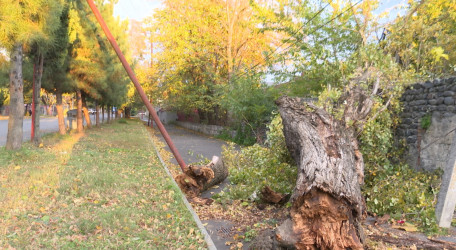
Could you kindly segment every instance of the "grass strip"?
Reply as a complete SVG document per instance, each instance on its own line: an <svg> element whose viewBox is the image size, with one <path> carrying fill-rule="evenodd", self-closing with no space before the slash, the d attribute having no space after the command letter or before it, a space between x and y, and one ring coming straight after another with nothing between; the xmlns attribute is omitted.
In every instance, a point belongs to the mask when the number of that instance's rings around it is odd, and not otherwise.
<svg viewBox="0 0 456 250"><path fill-rule="evenodd" d="M63 136L51 135L44 137L44 147L38 148L26 143L21 151L10 152L0 147L0 248L126 248L195 249L206 248L205 242L190 214L183 203L181 195L164 170L154 152L145 127L139 122L132 120L120 120L120 122L88 130L84 136L76 135Z"/></svg>

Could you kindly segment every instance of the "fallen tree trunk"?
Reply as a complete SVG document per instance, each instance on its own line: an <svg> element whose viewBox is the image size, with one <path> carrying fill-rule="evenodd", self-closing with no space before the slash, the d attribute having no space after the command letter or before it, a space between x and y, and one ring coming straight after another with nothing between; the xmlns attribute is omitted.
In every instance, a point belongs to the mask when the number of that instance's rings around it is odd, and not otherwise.
<svg viewBox="0 0 456 250"><path fill-rule="evenodd" d="M222 182L228 175L228 170L227 166L223 163L222 159L216 156L213 156L212 161L208 164L204 166L200 166L188 165L184 172L178 175L175 179L182 191L186 194L189 199L192 199L200 195L200 193L217 184ZM203 203L202 201L197 203Z"/></svg>
<svg viewBox="0 0 456 250"><path fill-rule="evenodd" d="M291 210L293 238L294 246L298 249L363 249L363 234L360 222L365 215L365 205L360 188L363 181L363 160L358 148L354 129L346 126L343 120L336 120L324 110L309 103L302 103L299 98L290 98L285 96L278 99L277 102L282 119L285 138L287 147L298 166L298 176L296 185L291 198L293 204ZM285 238L284 234L278 237Z"/></svg>

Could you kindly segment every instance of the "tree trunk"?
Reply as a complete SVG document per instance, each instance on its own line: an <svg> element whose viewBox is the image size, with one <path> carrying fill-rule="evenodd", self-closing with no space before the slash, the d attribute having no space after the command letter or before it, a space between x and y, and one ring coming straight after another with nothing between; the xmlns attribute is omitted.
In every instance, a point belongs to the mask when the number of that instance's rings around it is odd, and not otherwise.
<svg viewBox="0 0 456 250"><path fill-rule="evenodd" d="M109 124L111 121L111 108L108 104L107 109L107 123Z"/></svg>
<svg viewBox="0 0 456 250"><path fill-rule="evenodd" d="M53 114L53 106L51 105L47 105L46 108L46 112L48 116L52 116Z"/></svg>
<svg viewBox="0 0 456 250"><path fill-rule="evenodd" d="M293 204L291 209L292 225L292 230L295 234L294 239L294 246L299 249L363 249L362 243L364 238L360 222L365 215L365 204L360 188L362 181L362 172L363 162L362 157L357 148L357 140L353 129L344 125L342 121L334 119L324 110L317 107L310 103L302 103L298 98L280 97L277 102L283 122L283 129L287 146L298 167L298 176L296 185L291 198Z"/></svg>
<svg viewBox="0 0 456 250"><path fill-rule="evenodd" d="M100 127L100 120L99 116L100 112L98 103L95 103L95 109L96 125L98 127Z"/></svg>
<svg viewBox="0 0 456 250"><path fill-rule="evenodd" d="M130 111L131 113L131 108L129 107L125 107L124 111L125 113L125 118L130 118L130 113L131 115ZM149 116L150 118L150 113Z"/></svg>
<svg viewBox="0 0 456 250"><path fill-rule="evenodd" d="M23 88L22 65L23 55L22 48L22 44L16 44L14 47L10 57L10 76L9 74L10 82L10 99L9 112L8 130L6 146L6 150L17 150L21 148L23 136L23 125L24 107Z"/></svg>
<svg viewBox="0 0 456 250"><path fill-rule="evenodd" d="M87 106L86 101L85 93L84 95L83 93L81 97L82 101L82 104L84 117L86 121L86 124L87 128L91 128L91 121Z"/></svg>
<svg viewBox="0 0 456 250"><path fill-rule="evenodd" d="M175 178L177 183L181 189L187 196L189 198L194 198L200 195L200 193L217 184L222 182L228 175L228 167L224 164L222 159L216 156L213 156L212 161L205 166L197 166L189 165L182 174L179 175Z"/></svg>
<svg viewBox="0 0 456 250"><path fill-rule="evenodd" d="M83 131L83 124L82 107L82 101L81 92L78 88L76 91L77 107L77 131L78 133L82 133Z"/></svg>
<svg viewBox="0 0 456 250"><path fill-rule="evenodd" d="M33 127L34 135L32 139L34 144L38 146L41 142L40 123L40 103L41 95L40 97L41 86L41 82L43 70L43 54L39 52L35 59L34 71L33 74L34 74L33 93L34 110L31 111L35 114L32 118L33 120Z"/></svg>
<svg viewBox="0 0 456 250"><path fill-rule="evenodd" d="M104 122L104 117L105 109L103 104L101 107L102 122L103 124Z"/></svg>
<svg viewBox="0 0 456 250"><path fill-rule="evenodd" d="M63 135L66 133L64 117L63 108L62 96L62 92L61 91L57 89L56 94L56 106L58 119L59 131L60 134Z"/></svg>

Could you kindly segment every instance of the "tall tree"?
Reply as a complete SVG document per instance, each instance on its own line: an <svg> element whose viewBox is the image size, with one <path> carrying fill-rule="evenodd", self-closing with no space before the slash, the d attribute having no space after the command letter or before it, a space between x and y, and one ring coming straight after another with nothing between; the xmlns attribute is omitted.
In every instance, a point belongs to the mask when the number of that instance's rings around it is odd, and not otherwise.
<svg viewBox="0 0 456 250"><path fill-rule="evenodd" d="M70 70L70 74L72 78L76 83L76 88L81 91L81 101L85 103L89 100L97 101L103 104L119 106L123 103L126 95L126 90L127 78L122 66L109 46L108 42L98 26L85 1L73 1L70 11L70 23L69 21L71 51ZM113 13L114 1L98 1L99 9L116 38L122 50L127 54L127 45L125 32L128 25L113 18ZM85 115L87 124L90 124L86 103L83 108Z"/></svg>
<svg viewBox="0 0 456 250"><path fill-rule="evenodd" d="M56 94L56 105L58 120L60 134L65 134L66 132L64 120L63 101L62 94L72 92L74 83L68 76L70 58L68 53L69 47L69 2L66 2L60 17L60 24L58 29L54 32L53 39L54 41L46 52L44 64L43 81L42 87L48 92Z"/></svg>
<svg viewBox="0 0 456 250"><path fill-rule="evenodd" d="M264 30L274 32L279 39L275 44L275 50L267 55L268 61L263 64L270 66L270 73L275 76L275 81L280 83L287 82L284 86L290 95L305 96L313 95L329 85L336 86L353 71L354 66L349 63L349 59L362 44L362 39L356 29L356 24L350 3L343 4L339 1L323 1L293 0L291 1L277 1L270 5L262 6L257 6L259 18L263 21L262 25Z"/></svg>
<svg viewBox="0 0 456 250"><path fill-rule="evenodd" d="M59 1L47 0L35 0L11 1L1 0L0 3L0 16L2 16L0 34L0 45L10 51L11 64L10 69L10 111L8 133L6 148L10 150L20 149L22 144L22 132L24 109L22 68L23 52L23 46L32 44L38 42L43 42L48 40L49 29L54 29L48 24L52 23L55 14L58 13Z"/></svg>
<svg viewBox="0 0 456 250"><path fill-rule="evenodd" d="M152 28L155 44L158 52L156 53L158 78L169 104L182 111L189 112L197 110L201 120L205 120L211 123L222 120L227 113L220 108L220 95L219 87L227 84L238 71L251 67L263 58L262 52L268 48L267 35L257 28L258 23L253 15L253 11L248 1L239 0L233 1L195 1L168 0L164 2L164 8L155 14Z"/></svg>

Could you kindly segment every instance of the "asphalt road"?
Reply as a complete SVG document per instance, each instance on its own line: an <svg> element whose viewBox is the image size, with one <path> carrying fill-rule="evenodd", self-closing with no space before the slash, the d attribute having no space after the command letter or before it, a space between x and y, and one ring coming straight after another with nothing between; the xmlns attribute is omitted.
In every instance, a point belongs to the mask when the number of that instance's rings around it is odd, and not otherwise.
<svg viewBox="0 0 456 250"><path fill-rule="evenodd" d="M226 142L203 135L168 123L165 127L171 138L186 164L196 163L201 161L205 158L211 160L213 155L221 157L222 147ZM165 143L167 151L170 151L169 148L161 135L159 137L163 143ZM177 165L177 161L172 157L172 162Z"/></svg>
<svg viewBox="0 0 456 250"><path fill-rule="evenodd" d="M54 132L58 132L58 121L57 117L53 117L49 118L40 118L40 131L42 134ZM8 120L0 120L0 146L5 146L6 144L8 129ZM23 142L30 140L31 136L31 119L24 119L23 124ZM92 123L96 122L95 121L95 115L90 116ZM73 128L77 128L75 122L73 122ZM65 121L66 127L68 124L67 119L65 117ZM106 117L105 120L106 122Z"/></svg>

